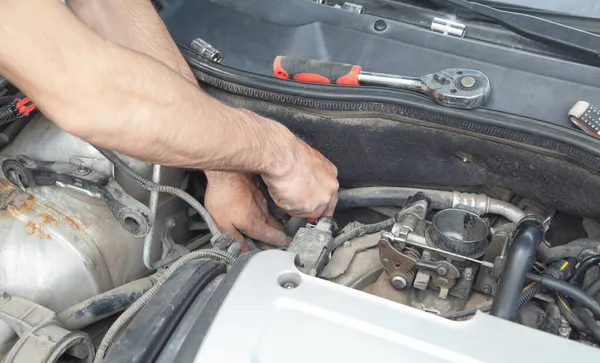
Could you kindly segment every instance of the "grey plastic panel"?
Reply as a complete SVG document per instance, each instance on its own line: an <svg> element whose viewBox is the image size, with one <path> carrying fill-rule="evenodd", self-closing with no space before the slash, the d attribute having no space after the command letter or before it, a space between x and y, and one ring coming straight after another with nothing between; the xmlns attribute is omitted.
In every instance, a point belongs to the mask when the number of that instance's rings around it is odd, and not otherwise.
<svg viewBox="0 0 600 363"><path fill-rule="evenodd" d="M372 26L380 17L356 14L303 0L175 0L163 15L168 28L175 40L188 46L193 38L201 37L224 53L223 64L246 71L271 76L274 56L286 55L359 64L367 71L414 76L431 73L447 68L463 68L480 70L489 77L492 88L490 99L484 107L492 110L527 117L575 129L566 116L569 110L580 99L596 105L600 104L599 68L551 58L546 56L477 41L448 36L392 20L386 20L387 29L379 33Z"/></svg>
<svg viewBox="0 0 600 363"><path fill-rule="evenodd" d="M458 362L462 363L481 362L538 362L599 361L600 350L480 313L469 321L455 322L326 281L300 274L293 265L293 254L280 251L267 251L259 254L251 260L233 287L218 313L195 358L195 363L271 363L342 362L347 363L390 360L406 362ZM296 288L285 289L279 285L282 280L300 282Z"/></svg>

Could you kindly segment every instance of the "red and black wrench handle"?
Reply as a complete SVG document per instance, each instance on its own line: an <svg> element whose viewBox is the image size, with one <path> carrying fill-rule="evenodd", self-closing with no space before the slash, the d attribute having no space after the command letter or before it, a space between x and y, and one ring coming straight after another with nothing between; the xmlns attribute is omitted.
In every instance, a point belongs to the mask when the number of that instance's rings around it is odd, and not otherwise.
<svg viewBox="0 0 600 363"><path fill-rule="evenodd" d="M301 82L323 84L333 84L349 86L360 86L358 78L362 70L361 66L349 64L285 56L276 56L274 63L274 73L277 78L286 79L292 79Z"/></svg>

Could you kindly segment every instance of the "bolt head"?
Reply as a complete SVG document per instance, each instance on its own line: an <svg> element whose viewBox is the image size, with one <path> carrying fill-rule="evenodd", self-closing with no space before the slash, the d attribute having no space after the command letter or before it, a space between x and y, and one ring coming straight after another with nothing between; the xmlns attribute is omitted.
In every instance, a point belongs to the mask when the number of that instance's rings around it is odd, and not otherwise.
<svg viewBox="0 0 600 363"><path fill-rule="evenodd" d="M491 286L487 285L485 285L482 290L483 290L483 292L487 294L491 294L492 293L492 289Z"/></svg>
<svg viewBox="0 0 600 363"><path fill-rule="evenodd" d="M463 271L463 275L465 279L469 281L473 279L474 275L473 269L471 268L467 268Z"/></svg>
<svg viewBox="0 0 600 363"><path fill-rule="evenodd" d="M382 261L383 265L387 265L389 262L390 261L386 258L382 259Z"/></svg>
<svg viewBox="0 0 600 363"><path fill-rule="evenodd" d="M76 173L83 176L89 174L91 171L92 170L88 168L83 166L81 166L76 169Z"/></svg>
<svg viewBox="0 0 600 363"><path fill-rule="evenodd" d="M466 76L460 79L460 85L465 88L471 88L475 86L476 82L475 78L470 76Z"/></svg>
<svg viewBox="0 0 600 363"><path fill-rule="evenodd" d="M295 288L295 285L293 283L289 282L287 284L286 282L283 286L283 288L287 289L291 289Z"/></svg>
<svg viewBox="0 0 600 363"><path fill-rule="evenodd" d="M447 271L446 267L442 266L438 266L440 267L437 267L437 273L441 275L443 275L447 274L448 271Z"/></svg>
<svg viewBox="0 0 600 363"><path fill-rule="evenodd" d="M387 25L385 21L381 19L378 19L374 24L374 29L377 31L384 31L387 27Z"/></svg>
<svg viewBox="0 0 600 363"><path fill-rule="evenodd" d="M401 276L393 276L390 282L395 289L396 289L400 290L406 288L408 284L405 278Z"/></svg>

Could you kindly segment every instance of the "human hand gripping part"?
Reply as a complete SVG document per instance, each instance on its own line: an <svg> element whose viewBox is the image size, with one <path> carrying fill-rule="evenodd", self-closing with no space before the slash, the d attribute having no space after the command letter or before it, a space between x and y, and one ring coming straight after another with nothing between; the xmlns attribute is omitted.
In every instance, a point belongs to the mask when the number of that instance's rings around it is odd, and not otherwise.
<svg viewBox="0 0 600 363"><path fill-rule="evenodd" d="M194 77L149 1L143 0L68 0L72 11L59 0L0 0L0 11L6 18L0 25L0 73L28 95L48 118L67 131L97 146L122 152L138 159L162 165L206 170L209 181L208 199L215 189L232 203L209 203L209 208L220 227L231 226L254 238L277 244L286 243L281 239L275 242L273 229L280 229L263 213L263 202L256 193L256 184L248 181L248 173L261 175L276 203L294 216L315 217L333 212L337 195L337 170L326 158L299 139L282 125L248 111L229 107L207 95L198 88ZM210 177L210 173L230 173L228 178ZM223 209L231 210L233 204L238 213L225 213ZM258 222L264 229L254 227Z"/></svg>

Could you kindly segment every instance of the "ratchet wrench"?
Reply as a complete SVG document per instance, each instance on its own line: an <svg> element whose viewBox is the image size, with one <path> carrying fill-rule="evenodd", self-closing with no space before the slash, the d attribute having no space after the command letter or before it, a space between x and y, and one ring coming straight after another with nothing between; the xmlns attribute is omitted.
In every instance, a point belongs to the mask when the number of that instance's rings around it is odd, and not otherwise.
<svg viewBox="0 0 600 363"><path fill-rule="evenodd" d="M491 91L489 79L484 73L474 70L455 68L447 69L419 77L410 77L388 74L368 72L363 71L361 66L349 64L284 56L279 56L275 58L273 69L275 77L283 79L291 79L302 82L324 84L335 84L345 86L354 86L367 85L394 88L426 95L438 104L449 107L468 109L473 109L482 106L488 99Z"/></svg>

